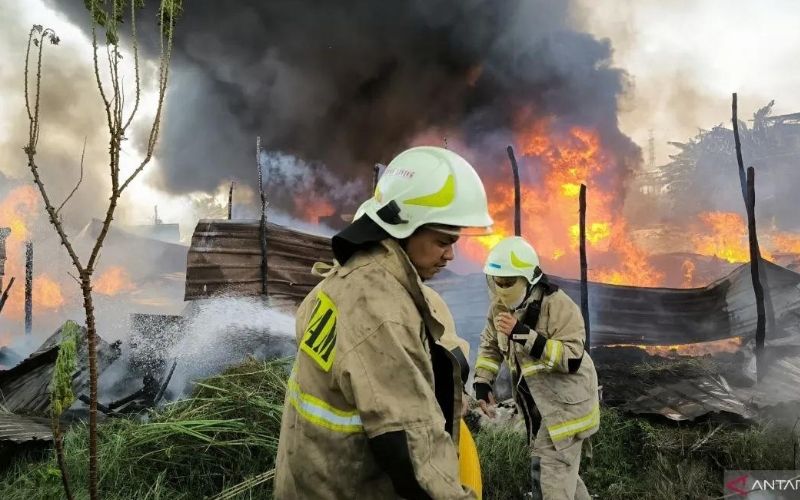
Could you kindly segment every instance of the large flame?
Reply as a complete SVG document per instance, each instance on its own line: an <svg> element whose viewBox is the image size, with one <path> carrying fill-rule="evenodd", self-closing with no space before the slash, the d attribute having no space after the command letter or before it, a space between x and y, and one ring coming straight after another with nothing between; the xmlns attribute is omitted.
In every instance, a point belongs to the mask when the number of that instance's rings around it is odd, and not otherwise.
<svg viewBox="0 0 800 500"><path fill-rule="evenodd" d="M35 216L38 206L38 194L32 186L21 186L12 190L7 197L0 202L0 227L10 227L12 232L7 241L7 250L9 254L13 251L18 249L29 236L27 222ZM9 261L13 260L9 256Z"/></svg>
<svg viewBox="0 0 800 500"><path fill-rule="evenodd" d="M749 262L750 258L748 231L746 222L740 214L733 212L705 212L698 215L702 225L697 229L692 237L692 243L697 254L716 257L732 263L740 263ZM771 252L760 245L760 251L764 259L772 259Z"/></svg>
<svg viewBox="0 0 800 500"><path fill-rule="evenodd" d="M12 189L9 193L0 203L0 227L10 227L12 231L6 241L7 260L6 265L6 277L15 277L16 280L2 313L13 319L21 319L24 315L25 287L25 272L24 268L25 254L25 241L31 237L30 227L38 213L39 195L35 188L28 186L20 186ZM58 310L64 305L65 301L60 284L48 274L38 274L33 277L32 297L34 312L39 311L50 312Z"/></svg>
<svg viewBox="0 0 800 500"><path fill-rule="evenodd" d="M122 266L114 266L109 268L99 275L94 279L92 289L96 292L102 295L112 296L120 293L133 291L135 287L131 280L128 272Z"/></svg>
<svg viewBox="0 0 800 500"><path fill-rule="evenodd" d="M665 276L650 265L647 254L637 247L629 236L626 222L615 208L615 199L619 194L610 192L603 182L613 164L605 153L597 132L581 127L572 127L563 132L554 131L552 120L540 119L523 128L517 139L523 165L533 165L525 177L538 177L539 181L523 183L521 187L521 214L523 222L523 235L533 243L542 260L546 271L568 276L575 275L578 267L579 236L578 213L578 201L581 183L587 186L587 218L586 235L587 247L595 253L610 253L615 264L599 267L590 271L590 278L608 283L647 286L660 286ZM462 247L471 259L483 262L488 251L501 239L513 233L514 190L510 182L502 181L487 185L490 212L496 222L494 235L475 239L463 239ZM500 166L499 170L506 170L508 166Z"/></svg>

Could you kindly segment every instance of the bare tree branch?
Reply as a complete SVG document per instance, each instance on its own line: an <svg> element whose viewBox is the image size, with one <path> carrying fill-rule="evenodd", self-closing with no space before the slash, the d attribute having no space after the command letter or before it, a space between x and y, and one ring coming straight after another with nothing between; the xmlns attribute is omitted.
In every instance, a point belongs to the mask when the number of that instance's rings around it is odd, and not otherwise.
<svg viewBox="0 0 800 500"><path fill-rule="evenodd" d="M136 16L135 7L136 3L135 0L131 2L131 23L132 39L134 60L135 82L135 98L134 107L130 115L122 128L123 133L127 130L138 110L141 95L140 72L138 50L138 43L136 27Z"/></svg>
<svg viewBox="0 0 800 500"><path fill-rule="evenodd" d="M26 52L25 66L24 73L25 78L24 87L26 102L26 108L29 119L29 123L33 121L33 118L28 97L29 95L28 87L29 75L29 70L30 48L32 41L33 35L36 28L32 27L29 33L28 42Z"/></svg>
<svg viewBox="0 0 800 500"><path fill-rule="evenodd" d="M110 103L105 93L100 74L97 52L98 48L96 34L95 11L94 3L92 3L91 13L92 29L93 64L96 81L107 116L107 124L110 131L112 127Z"/></svg>
<svg viewBox="0 0 800 500"><path fill-rule="evenodd" d="M56 211L57 216L61 210L76 192L82 183L84 170L84 160L86 144L87 138L85 137L81 156L80 165L80 174L79 179L76 185L72 191L62 203Z"/></svg>
<svg viewBox="0 0 800 500"><path fill-rule="evenodd" d="M163 30L162 29L161 44L162 50L159 71L159 96L156 113L150 133L145 157L133 173L124 181L119 189L120 195L146 166L152 158L160 129L161 117L168 79L170 62L173 43L174 21L175 17L174 13L170 12L168 18L167 35L166 48L164 42ZM160 9L160 18L162 22L162 27L165 20L165 15L163 3Z"/></svg>

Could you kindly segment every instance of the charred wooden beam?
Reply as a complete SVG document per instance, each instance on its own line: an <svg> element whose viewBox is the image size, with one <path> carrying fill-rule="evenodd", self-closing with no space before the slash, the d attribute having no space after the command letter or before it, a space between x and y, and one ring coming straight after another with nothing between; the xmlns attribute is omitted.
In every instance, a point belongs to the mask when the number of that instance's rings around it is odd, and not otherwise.
<svg viewBox="0 0 800 500"><path fill-rule="evenodd" d="M12 277L11 278L8 284L0 297L0 311L1 313L3 309L6 302L8 298L9 294L11 288L14 283L15 279L16 278Z"/></svg>
<svg viewBox="0 0 800 500"><path fill-rule="evenodd" d="M732 93L732 122L737 160L742 194L746 204L747 204L747 194L746 175L743 161L740 138L738 126L738 121L737 110L738 108L737 93Z"/></svg>
<svg viewBox="0 0 800 500"><path fill-rule="evenodd" d="M229 190L228 207L228 220L232 220L232 210L233 200L234 182L231 182Z"/></svg>
<svg viewBox="0 0 800 500"><path fill-rule="evenodd" d="M751 217L753 221L753 231L755 231L754 198L751 202L748 187L748 176L745 171L738 125L738 104L737 93L732 93L732 120L739 176L748 219L748 229ZM767 329L775 332L775 316L769 284L769 280L759 247L756 243L755 250L755 257L751 255L751 266L756 265L758 269L757 274L762 298L761 309L765 314L765 325L762 329L764 338ZM759 370L757 365L757 379L764 375ZM757 337L759 331L757 326ZM759 356L757 352L757 363ZM767 292L763 293L766 287ZM759 307L757 302L757 312Z"/></svg>
<svg viewBox="0 0 800 500"><path fill-rule="evenodd" d="M764 292L759 276L760 253L756 230L755 209L754 169L751 165L747 170L748 228L750 256L750 264L753 287L755 295L757 312L756 341L756 367L757 379L761 380L766 370L764 364L764 350L766 318Z"/></svg>
<svg viewBox="0 0 800 500"><path fill-rule="evenodd" d="M381 164L377 163L373 165L373 179L372 184L373 194L377 188L378 181L380 176Z"/></svg>
<svg viewBox="0 0 800 500"><path fill-rule="evenodd" d="M177 359L178 358L174 359L170 370L166 376L157 394L154 399L154 404L156 404L161 400L164 395L175 370L177 363Z"/></svg>
<svg viewBox="0 0 800 500"><path fill-rule="evenodd" d="M266 216L267 205L265 191L263 183L263 170L260 156L261 150L261 138L257 136L256 153L258 176L258 180L261 203L260 230L261 262L261 293L264 297L268 295L268 284L267 286L268 272L267 245L267 214Z"/></svg>
<svg viewBox="0 0 800 500"><path fill-rule="evenodd" d="M25 321L24 326L26 335L30 335L32 331L32 307L33 255L33 243L27 240L26 245L25 278L25 301L24 305L25 315Z"/></svg>
<svg viewBox="0 0 800 500"><path fill-rule="evenodd" d="M579 219L580 235L580 262L581 284L581 310L585 326L586 333L585 350L591 352L590 334L591 330L590 326L588 290L588 270L586 250L586 186L581 183L579 198L579 210L580 214Z"/></svg>
<svg viewBox="0 0 800 500"><path fill-rule="evenodd" d="M507 152L510 162L512 170L514 183L515 203L514 221L515 235L517 236L521 236L521 199L519 174L517 162L514 153L513 148L510 144L507 148Z"/></svg>

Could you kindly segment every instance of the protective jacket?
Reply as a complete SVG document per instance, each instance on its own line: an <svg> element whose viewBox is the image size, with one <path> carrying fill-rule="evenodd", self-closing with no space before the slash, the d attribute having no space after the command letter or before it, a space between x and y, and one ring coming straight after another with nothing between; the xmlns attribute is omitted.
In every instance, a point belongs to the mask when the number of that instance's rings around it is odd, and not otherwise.
<svg viewBox="0 0 800 500"><path fill-rule="evenodd" d="M544 280L536 286L522 305L511 313L519 320L510 338L496 330L494 319L501 311L510 312L497 299L491 303L486 325L482 333L474 378L475 384L493 384L503 360L507 363L512 375L512 391L527 420L540 418L557 450L565 448L575 439L584 439L599 429L599 407L596 372L592 360L584 350L585 328L579 307L562 291ZM528 396L532 397L535 408L530 408L531 401Z"/></svg>
<svg viewBox="0 0 800 500"><path fill-rule="evenodd" d="M366 250L359 250L341 266L335 266L304 300L297 311L296 332L299 350L289 379L277 457L275 492L276 499L385 499L389 498L450 499L474 498L474 494L460 485L457 452L463 382L461 378L462 367L454 355L439 343L450 314L443 302L429 299L434 292L423 285L405 253L395 240L387 239Z"/></svg>

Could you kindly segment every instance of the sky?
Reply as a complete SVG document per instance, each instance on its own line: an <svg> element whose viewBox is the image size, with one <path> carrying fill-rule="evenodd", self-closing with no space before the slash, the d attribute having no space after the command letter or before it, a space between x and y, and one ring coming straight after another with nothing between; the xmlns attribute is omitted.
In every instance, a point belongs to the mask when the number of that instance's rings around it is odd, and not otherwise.
<svg viewBox="0 0 800 500"><path fill-rule="evenodd" d="M649 130L653 129L657 165L669 161L668 154L676 151L666 141L682 141L692 136L700 128L708 129L721 122L730 125L732 92L738 93L740 119L750 118L755 110L775 99L774 114L800 112L800 14L800 2L793 0L766 0L757 2L740 0L579 0L577 9L573 9L576 25L598 37L611 39L614 50L613 64L629 72L632 86L620 109L621 129L646 151Z"/></svg>
<svg viewBox="0 0 800 500"><path fill-rule="evenodd" d="M613 64L628 73L629 87L620 105L619 116L622 130L646 151L650 130L655 140L656 165L665 163L673 149L666 141L684 141L699 130L730 121L730 93L739 92L740 117L747 118L758 108L775 99L775 114L800 111L800 25L800 2L789 0L742 1L704 0L574 0L571 11L575 27L610 41L613 48ZM0 102L0 172L11 178L28 178L23 155L10 135L10 125L20 118L23 105L21 67L27 33L31 24L38 23L55 28L62 40L62 46L52 57L51 64L61 64L58 53L76 53L80 62L73 62L70 71L91 76L88 43L83 34L62 16L46 7L41 0L3 0L3 15L0 22ZM133 185L124 202L120 216L125 223L144 223L151 217L153 205L158 205L162 220L182 222L188 231L193 226L190 197L168 195L151 186L146 173ZM95 86L76 86L75 90L88 93L74 102L100 105ZM86 163L89 169L105 169L99 134L86 133L97 138L93 152L99 157ZM123 168L131 168L141 153L131 146L123 152ZM157 158L149 169L160 169ZM80 152L75 151L75 167ZM152 102L152 92L145 96Z"/></svg>

